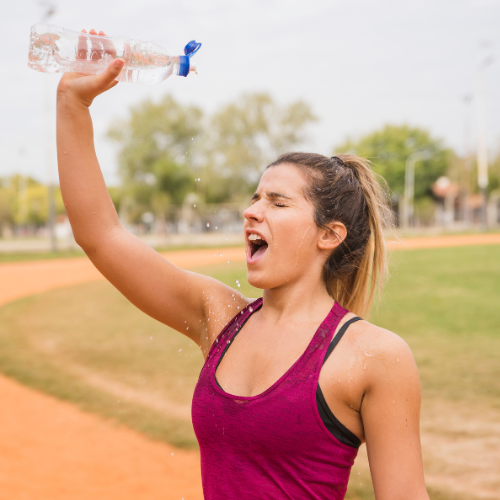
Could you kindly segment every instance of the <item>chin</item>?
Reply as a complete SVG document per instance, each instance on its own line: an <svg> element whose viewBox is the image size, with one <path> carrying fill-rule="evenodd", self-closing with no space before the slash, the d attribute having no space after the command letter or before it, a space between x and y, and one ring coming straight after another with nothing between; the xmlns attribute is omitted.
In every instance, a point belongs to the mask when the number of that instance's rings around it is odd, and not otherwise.
<svg viewBox="0 0 500 500"><path fill-rule="evenodd" d="M280 273L273 272L271 276L269 274L262 271L247 269L247 281L252 287L264 290L267 289L279 288L280 287L287 284L290 280L290 276L284 276Z"/></svg>
<svg viewBox="0 0 500 500"><path fill-rule="evenodd" d="M247 269L247 280L250 285L255 288L264 289L269 287L266 284L268 280L266 280L264 274L256 271L252 271Z"/></svg>

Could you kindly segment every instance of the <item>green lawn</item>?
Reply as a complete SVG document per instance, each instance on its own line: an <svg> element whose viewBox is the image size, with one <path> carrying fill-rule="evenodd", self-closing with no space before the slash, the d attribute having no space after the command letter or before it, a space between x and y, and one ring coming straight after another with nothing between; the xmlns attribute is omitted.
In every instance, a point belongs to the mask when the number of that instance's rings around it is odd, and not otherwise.
<svg viewBox="0 0 500 500"><path fill-rule="evenodd" d="M60 258L65 258L80 257L85 255L83 251L74 249L76 250L64 250L53 252L0 252L0 263L5 263L23 261L44 260Z"/></svg>
<svg viewBox="0 0 500 500"><path fill-rule="evenodd" d="M132 306L107 282L94 282L23 299L0 308L0 371L30 386L76 404L84 409L121 422L154 438L186 447L196 447L189 414L190 400L203 361L199 349L186 338L146 316ZM446 402L487 412L500 408L500 364L497 359L500 348L500 246L469 247L403 251L392 254L393 274L378 310L372 314L370 321L398 333L408 342L414 353L422 380L424 406ZM241 283L241 291L251 297L259 297L259 290L251 289L246 281L244 264L199 269L237 288L236 279ZM374 497L365 471L353 474L348 498L370 499ZM436 490L432 495L433 500L462 499Z"/></svg>

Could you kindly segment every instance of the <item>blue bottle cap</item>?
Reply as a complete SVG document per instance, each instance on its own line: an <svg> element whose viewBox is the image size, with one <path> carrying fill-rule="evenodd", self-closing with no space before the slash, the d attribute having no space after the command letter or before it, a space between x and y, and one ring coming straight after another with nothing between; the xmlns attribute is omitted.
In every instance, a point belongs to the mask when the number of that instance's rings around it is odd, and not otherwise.
<svg viewBox="0 0 500 500"><path fill-rule="evenodd" d="M192 40L185 46L184 51L185 55L188 57L192 57L200 48L202 44L198 43L194 40Z"/></svg>
<svg viewBox="0 0 500 500"><path fill-rule="evenodd" d="M187 56L179 56L179 76L183 76L186 77L189 73L190 68L190 64L189 57Z"/></svg>

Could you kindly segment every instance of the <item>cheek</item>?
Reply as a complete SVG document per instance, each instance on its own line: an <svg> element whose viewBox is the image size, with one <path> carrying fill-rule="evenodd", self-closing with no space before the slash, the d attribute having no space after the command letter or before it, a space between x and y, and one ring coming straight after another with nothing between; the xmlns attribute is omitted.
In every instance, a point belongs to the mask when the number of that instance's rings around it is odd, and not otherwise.
<svg viewBox="0 0 500 500"><path fill-rule="evenodd" d="M290 213L285 217L279 218L275 216L270 223L275 248L279 249L281 254L290 253L295 254L298 249L304 250L311 247L311 240L315 234L315 225L312 218L305 216L308 214L294 213Z"/></svg>

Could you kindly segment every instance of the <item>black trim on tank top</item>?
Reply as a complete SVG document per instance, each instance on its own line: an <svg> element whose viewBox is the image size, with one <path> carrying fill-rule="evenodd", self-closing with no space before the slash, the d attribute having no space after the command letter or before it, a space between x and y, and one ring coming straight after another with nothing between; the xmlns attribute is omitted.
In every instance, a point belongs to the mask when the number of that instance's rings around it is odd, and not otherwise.
<svg viewBox="0 0 500 500"><path fill-rule="evenodd" d="M324 425L331 434L342 443L355 448L359 448L361 444L359 438L340 422L335 416L329 407L325 399L322 391L318 382L316 393L316 402L319 414ZM359 317L354 317L346 322L335 336L329 345L323 361L323 365L339 342L349 326L353 323L363 319ZM226 392L219 383L216 376L217 369L227 351L237 335L241 330L251 316L251 313L238 328L230 341L225 347L222 354L219 359L214 372L214 376L216 384L222 391Z"/></svg>
<svg viewBox="0 0 500 500"><path fill-rule="evenodd" d="M329 432L342 443L355 448L359 448L361 444L360 439L339 421L335 416L328 405L318 381L316 393L316 401L320 417ZM339 342L349 326L353 323L363 319L359 317L354 317L346 322L335 336L329 345L323 361L323 366L331 354L336 346Z"/></svg>

